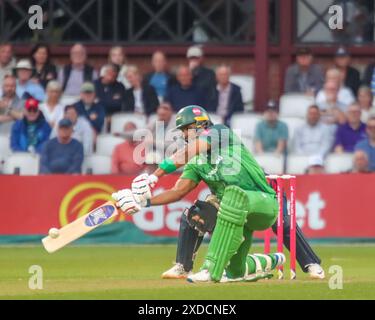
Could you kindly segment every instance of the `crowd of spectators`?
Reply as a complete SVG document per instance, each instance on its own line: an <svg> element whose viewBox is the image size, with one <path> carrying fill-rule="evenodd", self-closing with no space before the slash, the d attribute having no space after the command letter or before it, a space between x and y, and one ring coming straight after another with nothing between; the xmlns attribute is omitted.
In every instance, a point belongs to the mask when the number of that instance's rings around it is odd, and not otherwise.
<svg viewBox="0 0 375 320"><path fill-rule="evenodd" d="M314 57L310 49L302 48L297 51L295 63L288 68L285 77L284 93L305 95L314 98L315 103L309 107L306 116L306 122L295 130L294 135L288 137L288 127L279 119L276 106L273 111L269 105L264 113L264 120L258 124L255 134L255 153L271 152L277 154L291 153L310 157L314 163L308 165L307 172L317 173L317 167L319 173L324 173L324 160L329 153L341 154L346 153L353 153L353 172L370 172L375 170L375 114L373 94L375 90L375 64L369 64L361 80L360 72L352 66L350 53L341 46L337 51L330 67L324 72L323 67L314 62Z"/></svg>
<svg viewBox="0 0 375 320"><path fill-rule="evenodd" d="M76 44L71 47L69 63L59 67L52 62L48 45L38 44L33 48L28 58L15 59L11 44L3 43L0 47L0 134L9 134L12 152L32 152L40 154L40 173L81 173L83 157L93 154L98 135L110 132L111 118L115 113L124 112L144 115L150 120L146 127L157 136L159 132L168 133L174 124L174 114L184 106L192 104L200 105L221 118L223 123L230 126L232 114L244 112L244 105L240 87L230 81L231 71L229 65L220 65L214 70L205 65L203 48L194 45L186 51L186 62L171 71L166 54L157 50L152 56L150 62L151 72L145 73L136 66L128 63L123 48L117 46L110 49L107 62L98 70L88 63L87 51L84 45ZM375 65L369 65L362 78L359 71L352 66L350 54L343 46L337 51L330 67L325 72L322 66L314 62L314 57L309 48L300 48L296 55L296 62L289 67L285 75L284 94L301 94L315 98L315 103L308 108L305 123L296 129L293 136L288 131L288 126L280 119L276 102L270 103L265 109L263 118L256 126L254 137L254 154L271 153L278 155L289 153L311 156L308 173L324 173L324 160L329 153L354 153L353 172L367 172L375 170L375 115L372 96L375 92ZM125 142L115 147L112 157L112 173L140 172L145 169L142 165L131 163L131 155L138 143L131 138L131 133L138 129L135 123L127 122L123 134ZM164 150L173 141L172 137L164 136ZM70 99L68 103L63 102L63 97ZM162 122L164 126L157 125L157 120ZM154 151L165 151L156 150L159 146L153 145Z"/></svg>

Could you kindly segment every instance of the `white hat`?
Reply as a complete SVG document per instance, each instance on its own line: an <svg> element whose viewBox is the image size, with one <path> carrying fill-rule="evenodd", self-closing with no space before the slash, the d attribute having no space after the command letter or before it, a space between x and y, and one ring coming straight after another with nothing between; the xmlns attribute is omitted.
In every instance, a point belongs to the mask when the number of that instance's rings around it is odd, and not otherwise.
<svg viewBox="0 0 375 320"><path fill-rule="evenodd" d="M314 156L310 156L308 160L308 165L309 167L314 166L322 166L323 168L324 164L324 161L322 156L318 155L312 155Z"/></svg>
<svg viewBox="0 0 375 320"><path fill-rule="evenodd" d="M201 47L197 46L194 46L190 47L187 51L187 58L200 57L204 56L203 55L203 51Z"/></svg>
<svg viewBox="0 0 375 320"><path fill-rule="evenodd" d="M27 59L21 59L16 65L15 69L27 69L32 70L33 68L29 60Z"/></svg>

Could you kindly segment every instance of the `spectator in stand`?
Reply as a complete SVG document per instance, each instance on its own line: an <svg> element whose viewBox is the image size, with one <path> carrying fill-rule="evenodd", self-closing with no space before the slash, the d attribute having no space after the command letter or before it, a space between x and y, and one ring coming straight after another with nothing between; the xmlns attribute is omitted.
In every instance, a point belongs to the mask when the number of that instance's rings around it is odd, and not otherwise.
<svg viewBox="0 0 375 320"><path fill-rule="evenodd" d="M33 152L40 153L42 149L43 144L47 141L49 137L51 132L51 128L48 123L45 119L42 113L39 109L39 103L35 98L30 98L25 101L25 105L24 116L21 120L17 120L12 126L11 137L10 145L13 152Z"/></svg>
<svg viewBox="0 0 375 320"><path fill-rule="evenodd" d="M322 121L327 124L343 124L346 120L344 111L347 107L346 104L338 100L339 84L335 81L329 81L324 84L324 88L320 93L320 100L316 99L316 104L319 108L321 112L322 116Z"/></svg>
<svg viewBox="0 0 375 320"><path fill-rule="evenodd" d="M299 155L307 155L311 156L318 155L323 158L329 153L332 148L333 142L333 136L329 127L321 122L321 118L319 108L315 105L313 105L308 108L306 119L306 123L300 127L296 128L293 139L293 146L292 151Z"/></svg>
<svg viewBox="0 0 375 320"><path fill-rule="evenodd" d="M175 136L173 129L175 129L175 118L171 104L167 102L163 102L158 106L156 119L151 120L148 124L148 129L152 134L152 142L146 138L146 144L163 156L167 149L174 141L173 137Z"/></svg>
<svg viewBox="0 0 375 320"><path fill-rule="evenodd" d="M204 52L200 46L191 46L187 51L188 65L192 73L193 77L193 82L196 87L205 93L206 101L205 106L206 110L210 110L215 109L216 93L216 77L214 71L208 68L203 65L204 59Z"/></svg>
<svg viewBox="0 0 375 320"><path fill-rule="evenodd" d="M127 79L131 87L125 91L124 111L128 112L132 112L149 115L156 112L157 107L159 103L156 92L153 87L145 83L142 83L142 78L140 72L136 66L129 66L126 75Z"/></svg>
<svg viewBox="0 0 375 320"><path fill-rule="evenodd" d="M81 44L76 44L71 47L70 53L70 57L71 63L63 67L59 72L58 77L59 81L62 85L64 94L70 96L78 96L80 92L80 89L83 83L87 81L92 82L98 78L97 73L91 65L87 64L87 55L86 48Z"/></svg>
<svg viewBox="0 0 375 320"><path fill-rule="evenodd" d="M361 121L365 123L366 123L370 115L375 115L375 109L373 106L373 96L370 88L366 86L361 86L358 91L358 105L360 106L362 114L361 117Z"/></svg>
<svg viewBox="0 0 375 320"><path fill-rule="evenodd" d="M354 96L357 96L358 90L361 84L360 75L359 71L355 68L351 66L351 58L350 54L344 47L340 47L336 52L334 61L336 67L341 73L344 80L343 83L345 87L350 88Z"/></svg>
<svg viewBox="0 0 375 320"><path fill-rule="evenodd" d="M47 122L48 122L53 130L58 123L64 116L64 106L60 103L60 99L62 92L62 88L60 82L53 80L48 83L46 90L47 97L45 102L40 105L40 109L44 116Z"/></svg>
<svg viewBox="0 0 375 320"><path fill-rule="evenodd" d="M278 112L276 107L273 103L269 103L266 108L264 112L264 120L263 120L257 124L255 132L255 152L259 154L264 153L274 153L278 155L282 155L285 152L288 139L288 128L286 124L278 119Z"/></svg>
<svg viewBox="0 0 375 320"><path fill-rule="evenodd" d="M319 155L317 155L309 157L308 162L308 166L306 170L306 174L310 175L319 174L323 174L325 173L324 162L323 158Z"/></svg>
<svg viewBox="0 0 375 320"><path fill-rule="evenodd" d="M13 56L13 49L11 44L7 43L0 43L0 87L2 87L5 75L9 75L12 74L12 70L16 65L16 61L14 57Z"/></svg>
<svg viewBox="0 0 375 320"><path fill-rule="evenodd" d="M230 78L231 72L230 67L226 65L222 65L217 68L216 73L217 84L215 108L214 112L223 118L224 123L229 126L232 115L236 112L244 112L244 106L241 92L241 88L235 84L230 82Z"/></svg>
<svg viewBox="0 0 375 320"><path fill-rule="evenodd" d="M126 141L116 146L112 155L112 165L111 172L114 174L137 175L141 173L145 168L142 159L137 159L136 154L136 148L139 143L133 139L134 132L137 128L135 124L131 122L129 122L124 125L124 134ZM144 154L139 156L144 157Z"/></svg>
<svg viewBox="0 0 375 320"><path fill-rule="evenodd" d="M57 70L55 65L51 63L50 56L50 50L48 46L44 44L38 44L33 47L31 54L31 62L35 72L33 78L37 80L40 85L45 89L49 81L57 79Z"/></svg>
<svg viewBox="0 0 375 320"><path fill-rule="evenodd" d="M107 116L111 116L113 113L120 112L123 108L123 103L125 95L125 88L121 83L116 80L118 76L118 68L113 64L108 64L103 67L103 74L99 79L94 82L96 95L100 103L104 106L105 110Z"/></svg>
<svg viewBox="0 0 375 320"><path fill-rule="evenodd" d="M375 62L368 65L365 71L363 79L363 84L364 84L371 88L372 94L374 97L375 95Z"/></svg>
<svg viewBox="0 0 375 320"><path fill-rule="evenodd" d="M369 158L366 152L365 152L361 150L358 150L354 152L353 159L353 167L351 171L349 172L354 173L369 173L371 172L369 168Z"/></svg>
<svg viewBox="0 0 375 320"><path fill-rule="evenodd" d="M58 123L57 137L50 140L45 143L42 150L40 162L40 174L80 174L84 156L83 147L81 143L72 137L73 133L73 123L68 119L61 119Z"/></svg>
<svg viewBox="0 0 375 320"><path fill-rule="evenodd" d="M108 59L108 63L116 65L118 69L118 74L117 81L122 83L125 88L125 89L129 89L130 85L126 78L126 72L129 65L127 64L126 59L127 61L126 56L124 50L121 46L115 46L110 49ZM100 76L104 75L103 74L103 66L100 71Z"/></svg>
<svg viewBox="0 0 375 320"><path fill-rule="evenodd" d="M16 79L13 75L5 75L2 87L2 95L0 98L0 133L9 133L12 125L15 120L20 120L23 116L24 102L17 96L16 91Z"/></svg>
<svg viewBox="0 0 375 320"><path fill-rule="evenodd" d="M367 134L367 138L357 143L355 147L355 151L360 150L364 151L367 155L369 159L369 165L370 171L375 171L375 116L371 116L367 122L366 130Z"/></svg>
<svg viewBox="0 0 375 320"><path fill-rule="evenodd" d="M80 116L75 106L73 105L69 105L65 107L64 116L65 119L69 119L73 125L73 137L84 145L83 146L85 156L91 155L93 151L94 137L94 131L91 126L88 120L84 116ZM53 137L57 136L57 131L54 129Z"/></svg>
<svg viewBox="0 0 375 320"><path fill-rule="evenodd" d="M89 82L85 82L81 87L80 100L74 105L76 108L80 116L84 116L90 123L96 134L100 134L102 130L104 124L105 118L105 111L104 106L100 103L96 101L95 88L93 84Z"/></svg>
<svg viewBox="0 0 375 320"><path fill-rule="evenodd" d="M17 79L17 87L16 91L18 96L22 99L33 98L37 99L39 101L44 101L45 97L45 93L43 88L40 84L36 83L32 80L33 68L29 60L23 59L19 61L14 69Z"/></svg>
<svg viewBox="0 0 375 320"><path fill-rule="evenodd" d="M336 132L334 147L334 152L337 153L349 152L353 152L356 144L360 141L366 138L366 125L361 122L361 112L360 108L358 104L352 104L349 108L347 112L347 123L339 126Z"/></svg>
<svg viewBox="0 0 375 320"><path fill-rule="evenodd" d="M167 87L171 85L172 81L172 76L168 71L168 66L166 57L164 53L160 51L155 51L152 56L152 63L153 71L145 75L144 82L154 87L160 101L164 100L167 91Z"/></svg>
<svg viewBox="0 0 375 320"><path fill-rule="evenodd" d="M355 102L355 98L350 89L344 86L343 83L344 78L342 73L336 68L331 69L327 70L326 77L326 81L323 89L317 93L316 102L319 106L322 106L321 109L327 109L333 105L341 110L341 111L346 112L349 105ZM335 91L335 95L332 95L326 87L327 83L331 88L333 83L335 83L337 87L337 94Z"/></svg>
<svg viewBox="0 0 375 320"><path fill-rule="evenodd" d="M324 74L321 66L313 63L314 56L309 48L298 48L296 55L296 63L292 65L288 68L285 77L284 93L299 93L311 95L315 95L323 86L324 80Z"/></svg>
<svg viewBox="0 0 375 320"><path fill-rule="evenodd" d="M192 74L188 66L180 66L177 70L177 81L178 83L168 88L166 97L165 101L170 102L172 106L174 111L177 112L182 108L188 105L192 105L194 104L202 106L207 106L204 92L195 85L193 83L193 79ZM206 108L210 111L213 109Z"/></svg>

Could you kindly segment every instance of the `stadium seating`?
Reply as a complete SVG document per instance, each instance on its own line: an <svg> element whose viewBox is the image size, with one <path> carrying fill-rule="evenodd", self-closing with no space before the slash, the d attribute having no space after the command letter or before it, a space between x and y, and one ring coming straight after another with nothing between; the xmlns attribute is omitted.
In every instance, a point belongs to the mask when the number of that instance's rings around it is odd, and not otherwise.
<svg viewBox="0 0 375 320"><path fill-rule="evenodd" d="M284 158L283 156L279 156L272 154L263 154L259 155L254 155L255 159L267 174L282 174L284 170L283 171L284 163Z"/></svg>
<svg viewBox="0 0 375 320"><path fill-rule="evenodd" d="M80 99L80 97L78 96L73 96L63 95L60 99L60 104L62 104L64 106L73 104L79 101Z"/></svg>
<svg viewBox="0 0 375 320"><path fill-rule="evenodd" d="M233 130L237 130L241 133L241 137L245 139L252 139L254 138L255 130L257 124L262 118L260 115L251 113L237 113L232 116L231 123L231 127Z"/></svg>
<svg viewBox="0 0 375 320"><path fill-rule="evenodd" d="M209 113L209 116L211 120L214 124L223 124L223 120L222 117L218 116L218 115L213 113Z"/></svg>
<svg viewBox="0 0 375 320"><path fill-rule="evenodd" d="M305 120L299 118L289 117L280 117L280 121L284 122L287 125L288 129L289 138L288 139L289 144L291 144L291 142L294 137L294 133L297 128L305 124Z"/></svg>
<svg viewBox="0 0 375 320"><path fill-rule="evenodd" d="M341 154L337 154L331 153L333 154L328 155L325 162L325 168L327 173L341 173L349 171L352 168L353 164L353 154L349 153Z"/></svg>
<svg viewBox="0 0 375 320"><path fill-rule="evenodd" d="M310 106L314 104L314 99L315 98L300 94L285 94L280 99L280 117L295 117L303 119L306 117L307 110Z"/></svg>
<svg viewBox="0 0 375 320"><path fill-rule="evenodd" d="M4 164L4 170L3 170L5 174L9 174L32 175L38 175L39 171L39 156L34 154L26 153L14 153L7 157Z"/></svg>
<svg viewBox="0 0 375 320"><path fill-rule="evenodd" d="M287 168L286 172L289 174L304 174L308 166L309 156L301 155L293 155L293 154L288 156L287 161Z"/></svg>
<svg viewBox="0 0 375 320"><path fill-rule="evenodd" d="M249 109L249 111L252 110L254 98L254 86L255 84L254 77L246 75L241 75L237 74L239 75L233 75L230 77L230 81L237 85L241 88L241 90L243 101L245 105L245 109Z"/></svg>
<svg viewBox="0 0 375 320"><path fill-rule="evenodd" d="M111 157L114 149L117 145L125 141L124 140L123 138L114 136L109 134L105 134L103 135L98 135L97 139L96 148L96 154Z"/></svg>
<svg viewBox="0 0 375 320"><path fill-rule="evenodd" d="M85 174L89 173L90 174L110 174L111 172L111 158L112 157L103 155L93 154L93 155L85 157L84 162L82 168L82 172Z"/></svg>
<svg viewBox="0 0 375 320"><path fill-rule="evenodd" d="M145 128L147 119L146 120L146 116L138 114L130 113L117 113L112 116L111 121L111 133L120 133L124 131L124 125L128 122L134 122L138 129L139 128Z"/></svg>

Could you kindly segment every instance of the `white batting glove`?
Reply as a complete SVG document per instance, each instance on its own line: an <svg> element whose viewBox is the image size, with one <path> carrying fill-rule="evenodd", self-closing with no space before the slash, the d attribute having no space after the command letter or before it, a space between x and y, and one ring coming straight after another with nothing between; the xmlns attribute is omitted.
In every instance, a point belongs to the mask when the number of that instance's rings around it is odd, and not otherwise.
<svg viewBox="0 0 375 320"><path fill-rule="evenodd" d="M143 207L147 206L147 200L151 198L152 194L150 189L154 187L158 180L158 177L154 175L149 175L145 173L138 176L133 180L132 185L132 192L137 202Z"/></svg>
<svg viewBox="0 0 375 320"><path fill-rule="evenodd" d="M131 190L129 189L124 189L112 194L112 198L116 201L116 205L125 213L131 215L135 214L136 213L141 210L141 207L134 197Z"/></svg>

